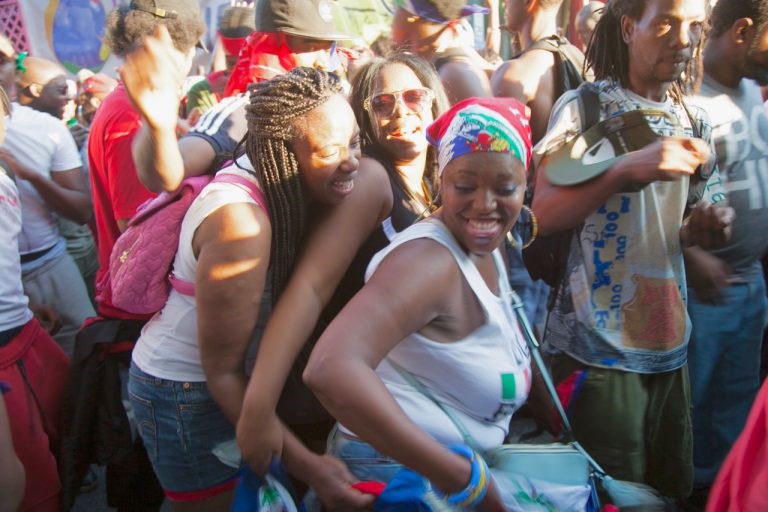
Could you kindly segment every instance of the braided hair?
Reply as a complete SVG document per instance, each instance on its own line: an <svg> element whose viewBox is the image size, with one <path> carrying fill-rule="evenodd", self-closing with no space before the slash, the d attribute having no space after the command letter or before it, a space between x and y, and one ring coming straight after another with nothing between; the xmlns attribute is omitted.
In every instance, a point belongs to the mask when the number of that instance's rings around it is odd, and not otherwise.
<svg viewBox="0 0 768 512"><path fill-rule="evenodd" d="M337 76L314 68L298 67L287 73L254 85L251 90L249 105L245 108L248 130L245 143L247 155L259 178L268 202L272 228L271 254L272 286L273 300L280 295L289 277L303 234L307 217L305 196L302 187L298 162L292 147L294 141L302 137L308 127L303 121L304 116L336 94L343 94L342 84Z"/></svg>
<svg viewBox="0 0 768 512"><path fill-rule="evenodd" d="M608 0L605 9L596 26L592 37L586 50L586 65L592 68L596 81L611 78L618 80L624 88L629 87L629 57L628 46L622 37L621 17L626 16L638 21L643 15L648 0ZM705 38L702 34L684 71L673 85L670 93L675 100L681 101L684 94L694 92L702 77L702 51Z"/></svg>

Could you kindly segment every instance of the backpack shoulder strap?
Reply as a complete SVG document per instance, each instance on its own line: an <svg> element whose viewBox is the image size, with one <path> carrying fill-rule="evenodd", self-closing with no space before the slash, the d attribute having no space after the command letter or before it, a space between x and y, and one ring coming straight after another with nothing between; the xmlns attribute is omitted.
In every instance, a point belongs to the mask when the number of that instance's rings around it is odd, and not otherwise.
<svg viewBox="0 0 768 512"><path fill-rule="evenodd" d="M585 81L584 74L584 63L583 58L579 57L574 48L565 38L553 35L536 41L525 51L534 50L540 50L547 51L553 54L554 60L554 67L556 83L558 84L557 96L559 97L568 90L576 88Z"/></svg>
<svg viewBox="0 0 768 512"><path fill-rule="evenodd" d="M264 195L260 188L251 180L239 175L228 173L219 173L214 177L213 182L231 183L239 186L245 189L256 203L262 209L269 215L268 204ZM195 296L195 283L178 278L172 270L168 276L168 280L173 288L182 295L191 296Z"/></svg>
<svg viewBox="0 0 768 512"><path fill-rule="evenodd" d="M591 82L584 82L577 88L578 96L578 104L581 122L581 132L583 133L600 121L600 110L601 106L600 102L599 93L596 87ZM557 297L561 290L565 276L565 270L570 254L573 237L576 236L577 228L565 230L558 241L560 245L557 255L557 259L554 263L559 270L554 284L551 289L547 304L547 316L545 324L545 337L546 334L550 315L554 307Z"/></svg>
<svg viewBox="0 0 768 512"><path fill-rule="evenodd" d="M582 125L581 132L583 133L600 121L600 111L601 107L599 93L593 83L585 82L577 88L579 96L579 112Z"/></svg>
<svg viewBox="0 0 768 512"><path fill-rule="evenodd" d="M552 35L535 41L532 45L528 47L525 51L534 50L538 49L547 51L555 53L560 53L559 45L558 36Z"/></svg>

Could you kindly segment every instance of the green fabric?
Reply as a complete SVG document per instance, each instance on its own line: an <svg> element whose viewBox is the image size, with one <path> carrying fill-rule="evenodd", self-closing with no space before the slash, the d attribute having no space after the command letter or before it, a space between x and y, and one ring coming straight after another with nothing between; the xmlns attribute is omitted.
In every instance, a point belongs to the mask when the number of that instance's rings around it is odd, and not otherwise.
<svg viewBox="0 0 768 512"><path fill-rule="evenodd" d="M516 385L515 381L514 374L501 374L502 384L502 400L513 400L516 396Z"/></svg>
<svg viewBox="0 0 768 512"><path fill-rule="evenodd" d="M568 407L568 415L572 425L575 437L592 457L615 479L647 483L669 498L687 497L691 492L693 479L692 448L692 432L690 408L690 391L687 365L673 371L653 374L644 374L587 366L561 353L551 360L553 378L557 384L577 370L586 371L587 375L579 391Z"/></svg>
<svg viewBox="0 0 768 512"><path fill-rule="evenodd" d="M191 86L187 94L186 114L187 116L191 113L193 109L198 108L201 114L204 113L219 102L211 89L210 84L207 79L203 79Z"/></svg>

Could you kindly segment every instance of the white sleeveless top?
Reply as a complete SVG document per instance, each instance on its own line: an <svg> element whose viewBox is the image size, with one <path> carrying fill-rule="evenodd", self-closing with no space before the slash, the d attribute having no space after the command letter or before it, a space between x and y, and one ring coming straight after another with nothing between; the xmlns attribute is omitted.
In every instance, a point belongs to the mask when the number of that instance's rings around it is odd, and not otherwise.
<svg viewBox="0 0 768 512"><path fill-rule="evenodd" d="M159 378L178 381L200 382L206 380L200 359L195 297L182 294L172 288L167 303L144 327L132 354L133 361L142 371ZM197 229L207 217L225 205L237 203L257 203L245 188L234 183L214 181L207 185L193 202L184 217L180 232L179 247L173 263L173 272L180 279L194 283L197 264L192 248L192 239ZM269 290L264 289L259 319L252 339L258 339L268 318L271 303ZM234 164L219 172L237 174L257 183L252 174L244 171ZM249 370L255 361L256 345L252 342L246 361L246 366ZM247 158L241 158L238 163L243 167L252 168Z"/></svg>
<svg viewBox="0 0 768 512"><path fill-rule="evenodd" d="M389 353L388 358L415 376L443 406L452 411L483 451L499 446L507 435L511 416L526 400L531 386L530 355L510 302L511 293L504 262L498 249L492 252L497 271L500 297L491 292L474 264L442 222L433 217L413 225L399 234L389 246L375 255L366 272L367 281L381 262L396 247L414 239L427 238L437 241L452 253L463 275L481 304L487 321L465 338L452 342L436 342L416 333L407 336ZM437 405L405 381L385 358L377 367L376 372L395 399L412 421L442 444L464 443L458 428Z"/></svg>

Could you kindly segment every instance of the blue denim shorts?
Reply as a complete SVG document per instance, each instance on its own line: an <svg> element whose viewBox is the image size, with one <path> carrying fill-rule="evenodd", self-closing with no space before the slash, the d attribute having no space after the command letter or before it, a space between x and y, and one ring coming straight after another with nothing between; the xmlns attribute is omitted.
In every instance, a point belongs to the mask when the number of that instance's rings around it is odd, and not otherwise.
<svg viewBox="0 0 768 512"><path fill-rule="evenodd" d="M222 463L213 450L231 444L235 437L235 430L210 394L206 382L182 382L156 378L144 372L132 362L129 374L128 392L138 429L160 483L169 498L176 501L196 501L233 489L238 469Z"/></svg>
<svg viewBox="0 0 768 512"><path fill-rule="evenodd" d="M339 459L345 463L352 474L360 481L373 481L388 483L400 469L404 466L378 451L371 445L339 430L337 424L328 436L326 453ZM322 506L315 492L310 490L302 502L307 512L318 512L322 510Z"/></svg>
<svg viewBox="0 0 768 512"><path fill-rule="evenodd" d="M336 457L344 462L352 474L360 481L376 481L386 483L404 466L378 451L371 445L355 437L345 433L335 427L329 436L327 447L327 453Z"/></svg>

